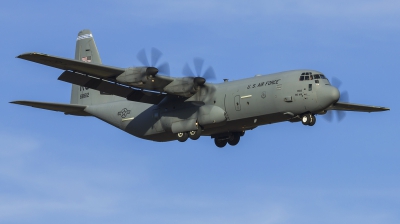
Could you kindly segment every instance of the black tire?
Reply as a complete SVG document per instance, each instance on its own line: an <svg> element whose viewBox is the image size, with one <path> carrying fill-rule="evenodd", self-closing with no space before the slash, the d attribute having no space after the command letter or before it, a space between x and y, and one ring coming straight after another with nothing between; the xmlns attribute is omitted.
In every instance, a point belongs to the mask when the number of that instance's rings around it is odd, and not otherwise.
<svg viewBox="0 0 400 224"><path fill-rule="evenodd" d="M311 120L309 124L307 125L311 126L315 125L316 121L316 119L315 115L311 115Z"/></svg>
<svg viewBox="0 0 400 224"><path fill-rule="evenodd" d="M240 140L240 133L235 133L237 132L233 133L232 133L228 140L228 144L232 146L234 146L238 144Z"/></svg>
<svg viewBox="0 0 400 224"><path fill-rule="evenodd" d="M303 125L309 125L311 121L311 114L304 114L303 116L302 114L301 120Z"/></svg>
<svg viewBox="0 0 400 224"><path fill-rule="evenodd" d="M184 132L180 133L177 133L177 137L178 141L183 142L185 142L188 138L189 137L188 133Z"/></svg>
<svg viewBox="0 0 400 224"><path fill-rule="evenodd" d="M200 138L202 130L201 129L200 127L198 130L192 131L189 132L189 138L193 140L196 140Z"/></svg>
<svg viewBox="0 0 400 224"><path fill-rule="evenodd" d="M227 142L227 140L225 139L221 139L215 138L214 141L216 146L220 148L222 148L226 146Z"/></svg>

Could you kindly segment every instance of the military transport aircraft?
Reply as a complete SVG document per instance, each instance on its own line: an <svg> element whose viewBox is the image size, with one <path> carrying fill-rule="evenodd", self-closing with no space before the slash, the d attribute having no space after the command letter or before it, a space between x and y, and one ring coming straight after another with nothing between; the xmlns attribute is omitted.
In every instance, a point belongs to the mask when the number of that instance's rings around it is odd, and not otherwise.
<svg viewBox="0 0 400 224"><path fill-rule="evenodd" d="M203 60L198 58L194 59L195 74L186 63L183 72L187 77L175 78L168 76L169 67L167 63L156 66L162 54L156 49L152 49L150 64L144 50L139 52L138 59L146 66L138 67L121 68L103 65L90 30L81 30L78 35L76 45L75 60L38 53L25 53L16 57L64 70L58 79L73 84L72 88L70 104L53 103L30 101L13 101L12 103L50 110L63 112L69 115L94 116L137 137L149 140L162 142L176 140L184 142L189 138L196 141L200 136L209 136L214 139L216 147L224 147L228 143L233 146L237 144L246 131L256 128L257 126L287 121L300 122L304 125L313 126L316 122L316 115L323 115L331 119L331 111L336 111L340 120L343 116L342 111L376 112L389 110L388 108L339 102L339 98L347 98L347 92L340 94L337 88L333 86L323 73L313 70L295 70L266 75L259 75L250 78L234 81L225 80L217 85L206 81L214 77L214 72L210 66L202 75Z"/></svg>

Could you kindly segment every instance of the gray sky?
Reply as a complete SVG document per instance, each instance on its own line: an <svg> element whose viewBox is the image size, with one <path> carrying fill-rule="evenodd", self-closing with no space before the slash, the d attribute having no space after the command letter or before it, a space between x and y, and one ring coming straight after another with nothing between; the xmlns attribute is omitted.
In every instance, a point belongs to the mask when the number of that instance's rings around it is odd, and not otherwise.
<svg viewBox="0 0 400 224"><path fill-rule="evenodd" d="M43 0L39 2L18 0L4 2L0 8L2 88L0 98L2 115L0 125L0 223L267 223L317 223L400 223L400 169L398 100L395 96L399 84L400 20L400 2L392 0L346 1L218 1L214 0L190 1L68 1L62 2ZM256 75L303 68L319 70L329 78L338 77L343 83L339 90L349 92L351 102L389 107L392 111L381 113L348 113L343 121L329 123L318 115L316 126L310 127L290 122L259 127L246 133L237 147L216 148L211 138L203 137L197 141L157 143L138 139L94 118L72 117L59 113L8 104L12 100L33 100L68 103L70 96L70 85L56 80L62 71L14 58L19 54L33 51L73 58L77 33L83 29L91 29L104 64L122 67L139 65L136 55L139 50L156 47L164 53L162 60L170 63L172 76L180 76L184 64L196 57L203 57L207 66L212 65L219 79L227 78L235 80Z"/></svg>

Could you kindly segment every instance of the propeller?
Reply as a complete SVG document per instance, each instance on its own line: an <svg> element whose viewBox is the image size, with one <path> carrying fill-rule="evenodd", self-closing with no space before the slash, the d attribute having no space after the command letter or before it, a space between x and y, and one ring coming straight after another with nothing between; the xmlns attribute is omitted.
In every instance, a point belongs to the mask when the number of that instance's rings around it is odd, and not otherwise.
<svg viewBox="0 0 400 224"><path fill-rule="evenodd" d="M345 117L347 112L334 110L330 110L323 116L327 121L332 122L334 118L335 115L340 123ZM349 102L349 95L347 91L341 91L340 94L339 102ZM342 84L342 81L335 77L332 77L331 82L332 85L339 89Z"/></svg>
<svg viewBox="0 0 400 224"><path fill-rule="evenodd" d="M188 63L187 62L183 68L182 73L186 76L191 77L193 78L193 82L198 86L202 86L205 84L206 80L215 80L216 78L215 72L211 66L209 67L202 73L204 63L204 59L200 58L194 58L193 61L194 67L196 74L193 72Z"/></svg>
<svg viewBox="0 0 400 224"><path fill-rule="evenodd" d="M152 49L151 47L150 59L150 63L149 63L147 55L145 49L140 50L137 55L137 59L145 66L148 67L146 71L147 75L154 76L159 73L168 76L170 75L170 68L168 63L166 62L161 64L157 66L158 62L162 55L161 51L153 47Z"/></svg>

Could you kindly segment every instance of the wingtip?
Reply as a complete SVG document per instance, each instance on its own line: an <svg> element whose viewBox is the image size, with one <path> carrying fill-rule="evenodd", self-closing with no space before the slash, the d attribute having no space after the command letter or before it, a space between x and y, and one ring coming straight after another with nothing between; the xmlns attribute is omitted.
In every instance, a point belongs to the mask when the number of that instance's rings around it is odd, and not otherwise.
<svg viewBox="0 0 400 224"><path fill-rule="evenodd" d="M15 57L17 58L24 59L29 56L34 55L48 56L47 54L36 52L28 52L26 53L21 54Z"/></svg>
<svg viewBox="0 0 400 224"><path fill-rule="evenodd" d="M8 103L15 104L20 104L24 101L11 101Z"/></svg>

